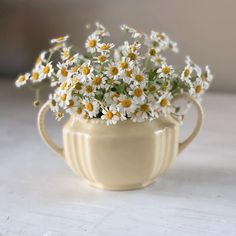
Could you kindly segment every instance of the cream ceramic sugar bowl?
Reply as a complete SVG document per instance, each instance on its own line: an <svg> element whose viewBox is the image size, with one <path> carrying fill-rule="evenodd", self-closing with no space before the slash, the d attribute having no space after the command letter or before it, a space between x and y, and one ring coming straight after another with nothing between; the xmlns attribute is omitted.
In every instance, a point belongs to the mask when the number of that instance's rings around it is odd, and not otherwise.
<svg viewBox="0 0 236 236"><path fill-rule="evenodd" d="M93 186L100 188L112 190L125 190L139 188L146 186L154 182L156 178L168 168L179 152L180 152L193 140L199 131L202 124L203 116L203 112L200 104L193 98L185 94L176 95L174 99L186 99L192 102L198 111L198 116L195 128L190 136L183 142L179 144L179 122L174 118L170 116L166 117L161 117L155 120L139 123L135 123L129 120L121 122L116 125L107 126L101 119L92 119L88 121L77 121L72 115L63 128L63 138L64 148L59 148L48 136L44 124L44 117L49 107L47 102L44 104L39 112L38 119L38 125L41 136L51 149L61 156L74 172L84 178Z"/></svg>

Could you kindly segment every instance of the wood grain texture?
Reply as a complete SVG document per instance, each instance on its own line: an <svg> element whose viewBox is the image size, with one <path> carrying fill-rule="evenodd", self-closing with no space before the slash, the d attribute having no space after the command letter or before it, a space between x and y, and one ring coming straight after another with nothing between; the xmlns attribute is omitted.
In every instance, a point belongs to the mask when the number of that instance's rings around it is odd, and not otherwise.
<svg viewBox="0 0 236 236"><path fill-rule="evenodd" d="M232 236L236 235L236 121L236 96L219 94L208 94L204 99L203 105L205 112L205 123L202 130L196 139L177 159L167 173L158 179L156 183L144 189L126 192L114 192L104 191L89 187L81 178L74 175L64 162L49 150L41 140L37 131L36 120L37 109L32 109L30 97L20 90L15 90L9 82L1 82L0 105L0 208L0 236L127 236L160 235L171 236L175 235L188 236L219 236L223 235ZM54 138L60 141L60 125L49 119L48 130ZM189 117L182 133L185 137L190 130Z"/></svg>

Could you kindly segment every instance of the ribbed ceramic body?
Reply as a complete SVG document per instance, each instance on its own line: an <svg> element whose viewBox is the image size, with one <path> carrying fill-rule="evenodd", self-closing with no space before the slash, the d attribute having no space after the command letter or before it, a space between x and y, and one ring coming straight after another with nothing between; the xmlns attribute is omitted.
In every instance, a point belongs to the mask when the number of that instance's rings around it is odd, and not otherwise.
<svg viewBox="0 0 236 236"><path fill-rule="evenodd" d="M121 122L117 125L108 126L99 120L94 120L86 122L80 122L71 117L68 122L64 125L63 130L64 153L66 162L73 170L73 171L89 181L90 184L100 188L115 190L133 189L145 186L153 182L157 176L164 172L170 165L177 155L178 151L179 129L178 123L172 117L164 118L160 118L156 120L139 123L135 123L131 121Z"/></svg>

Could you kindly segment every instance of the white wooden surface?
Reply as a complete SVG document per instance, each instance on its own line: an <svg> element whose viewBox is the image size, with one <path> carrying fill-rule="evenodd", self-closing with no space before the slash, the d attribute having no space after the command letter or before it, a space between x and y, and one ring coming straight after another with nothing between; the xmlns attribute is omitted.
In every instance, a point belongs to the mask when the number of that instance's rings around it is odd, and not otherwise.
<svg viewBox="0 0 236 236"><path fill-rule="evenodd" d="M163 235L168 236L207 236L212 235L236 236L236 230L236 96L231 95L209 94L204 98L205 124L199 136L177 159L168 172L158 179L156 183L144 189L125 192L112 192L99 190L88 186L80 177L75 176L62 160L53 154L40 139L36 127L36 118L37 110L32 108L30 98L26 90L15 90L9 82L1 82L0 107L0 236L140 236L146 235L151 236ZM61 133L59 126L49 119L49 130L58 141ZM182 128L188 130L190 125Z"/></svg>

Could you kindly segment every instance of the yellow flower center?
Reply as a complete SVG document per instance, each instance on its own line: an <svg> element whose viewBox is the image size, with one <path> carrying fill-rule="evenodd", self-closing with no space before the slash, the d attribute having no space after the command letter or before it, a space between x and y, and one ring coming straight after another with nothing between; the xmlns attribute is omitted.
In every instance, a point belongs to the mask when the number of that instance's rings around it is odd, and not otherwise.
<svg viewBox="0 0 236 236"><path fill-rule="evenodd" d="M92 86L88 85L87 85L85 89L86 92L88 93L92 93L93 89Z"/></svg>
<svg viewBox="0 0 236 236"><path fill-rule="evenodd" d="M36 59L35 64L37 64L37 65L41 63L41 59L39 55Z"/></svg>
<svg viewBox="0 0 236 236"><path fill-rule="evenodd" d="M93 112L93 104L91 103L87 103L85 106L87 110L91 112L92 110Z"/></svg>
<svg viewBox="0 0 236 236"><path fill-rule="evenodd" d="M206 77L203 73L201 76L201 80L204 81L206 80Z"/></svg>
<svg viewBox="0 0 236 236"><path fill-rule="evenodd" d="M98 56L98 60L103 63L104 62L105 62L107 58L105 57L107 56L102 55L100 56Z"/></svg>
<svg viewBox="0 0 236 236"><path fill-rule="evenodd" d="M39 77L39 73L38 72L34 72L33 71L32 76L34 80L38 80Z"/></svg>
<svg viewBox="0 0 236 236"><path fill-rule="evenodd" d="M66 38L62 36L55 39L57 40L55 41L59 42L64 40Z"/></svg>
<svg viewBox="0 0 236 236"><path fill-rule="evenodd" d="M62 96L60 97L62 101L65 101L67 97L67 94L62 94L64 95L60 95Z"/></svg>
<svg viewBox="0 0 236 236"><path fill-rule="evenodd" d="M160 106L163 107L167 106L168 102L167 98L163 98L160 103Z"/></svg>
<svg viewBox="0 0 236 236"><path fill-rule="evenodd" d="M23 75L21 75L18 79L19 82L21 82L25 81L25 76Z"/></svg>
<svg viewBox="0 0 236 236"><path fill-rule="evenodd" d="M63 113L61 112L57 112L56 115L57 118L62 118L63 117Z"/></svg>
<svg viewBox="0 0 236 236"><path fill-rule="evenodd" d="M74 72L74 73L78 71L79 67L80 66L76 66L72 67L72 72Z"/></svg>
<svg viewBox="0 0 236 236"><path fill-rule="evenodd" d="M135 80L139 82L142 82L144 79L142 75L138 74L135 76Z"/></svg>
<svg viewBox="0 0 236 236"><path fill-rule="evenodd" d="M85 75L88 75L90 72L90 68L86 66L85 65L82 69L82 73Z"/></svg>
<svg viewBox="0 0 236 236"><path fill-rule="evenodd" d="M165 36L163 34L159 33L155 36L158 38L162 40L166 39L165 38Z"/></svg>
<svg viewBox="0 0 236 236"><path fill-rule="evenodd" d="M102 81L102 78L98 76L95 76L93 79L93 84L96 85L100 85Z"/></svg>
<svg viewBox="0 0 236 236"><path fill-rule="evenodd" d="M151 92L155 92L156 90L156 86L155 85L151 85L149 88L150 93Z"/></svg>
<svg viewBox="0 0 236 236"><path fill-rule="evenodd" d="M163 67L162 70L163 73L167 75L168 74L170 73L170 68L168 67Z"/></svg>
<svg viewBox="0 0 236 236"><path fill-rule="evenodd" d="M155 56L156 54L156 50L153 48L149 50L149 54L152 56Z"/></svg>
<svg viewBox="0 0 236 236"><path fill-rule="evenodd" d="M50 70L49 66L45 66L43 69L43 73L46 74L48 74Z"/></svg>
<svg viewBox="0 0 236 236"><path fill-rule="evenodd" d="M195 88L195 92L198 93L199 93L203 90L202 89L201 85L197 85Z"/></svg>
<svg viewBox="0 0 236 236"><path fill-rule="evenodd" d="M189 69L185 69L184 74L185 77L187 77L191 74L190 73Z"/></svg>
<svg viewBox="0 0 236 236"><path fill-rule="evenodd" d="M132 74L133 70L131 68L130 70L126 70L125 73L126 76L131 78L132 76Z"/></svg>
<svg viewBox="0 0 236 236"><path fill-rule="evenodd" d="M67 59L70 55L68 50L65 50L63 53L63 57Z"/></svg>
<svg viewBox="0 0 236 236"><path fill-rule="evenodd" d="M76 112L78 113L76 114L81 114L82 112L82 108L80 107L78 107Z"/></svg>
<svg viewBox="0 0 236 236"><path fill-rule="evenodd" d="M61 71L62 76L66 77L68 74L68 72L66 68L64 66L63 68L62 66Z"/></svg>
<svg viewBox="0 0 236 236"><path fill-rule="evenodd" d="M118 74L118 68L116 67L111 67L110 70L110 74L114 76Z"/></svg>
<svg viewBox="0 0 236 236"><path fill-rule="evenodd" d="M107 111L105 115L105 116L107 120L111 120L113 116L113 113L111 111Z"/></svg>
<svg viewBox="0 0 236 236"><path fill-rule="evenodd" d="M143 104L140 106L140 110L143 112L147 112L149 106L147 104Z"/></svg>
<svg viewBox="0 0 236 236"><path fill-rule="evenodd" d="M111 95L111 98L114 102L114 99L119 97L119 94L117 93L115 93Z"/></svg>
<svg viewBox="0 0 236 236"><path fill-rule="evenodd" d="M122 69L127 69L128 67L128 63L126 62L122 62L121 61L120 66Z"/></svg>
<svg viewBox="0 0 236 236"><path fill-rule="evenodd" d="M81 83L77 83L75 86L76 90L81 90L82 86L82 84Z"/></svg>
<svg viewBox="0 0 236 236"><path fill-rule="evenodd" d="M140 88L135 88L134 90L134 94L137 98L138 97L142 96L143 92L144 91Z"/></svg>
<svg viewBox="0 0 236 236"><path fill-rule="evenodd" d="M110 48L109 44L104 44L99 48L102 50L106 50Z"/></svg>
<svg viewBox="0 0 236 236"><path fill-rule="evenodd" d="M162 61L162 59L158 57L159 58L155 58L155 62L157 63L161 63Z"/></svg>
<svg viewBox="0 0 236 236"><path fill-rule="evenodd" d="M90 48L94 48L95 47L97 43L96 40L92 39L93 40L89 40L88 44Z"/></svg>
<svg viewBox="0 0 236 236"><path fill-rule="evenodd" d="M73 100L69 100L68 108L69 108L73 107L74 103L74 101Z"/></svg>
<svg viewBox="0 0 236 236"><path fill-rule="evenodd" d="M129 108L130 107L132 103L130 99L124 99L121 103L122 106L126 108Z"/></svg>
<svg viewBox="0 0 236 236"><path fill-rule="evenodd" d="M64 90L67 85L67 82L63 82L61 85L61 90Z"/></svg>
<svg viewBox="0 0 236 236"><path fill-rule="evenodd" d="M135 61L136 59L136 54L134 53L129 53L128 56L130 59L130 60Z"/></svg>

